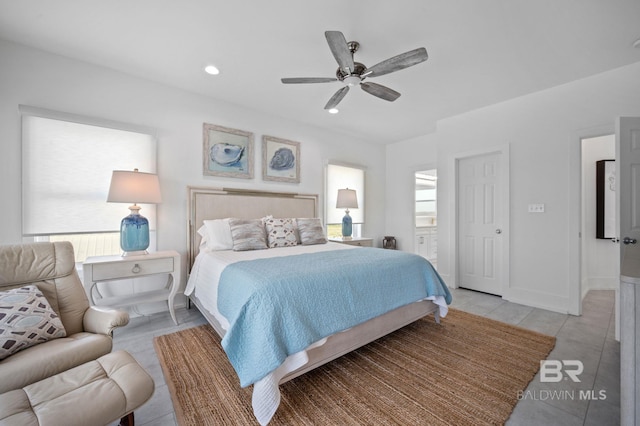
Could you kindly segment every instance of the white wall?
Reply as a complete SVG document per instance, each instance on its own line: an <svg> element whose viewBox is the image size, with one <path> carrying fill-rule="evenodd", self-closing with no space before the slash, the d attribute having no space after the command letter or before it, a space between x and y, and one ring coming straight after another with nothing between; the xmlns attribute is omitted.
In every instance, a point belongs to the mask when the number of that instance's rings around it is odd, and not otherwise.
<svg viewBox="0 0 640 426"><path fill-rule="evenodd" d="M366 166L366 222L362 234L374 238L378 246L384 233L384 187L385 171L384 148L323 129L307 126L165 86L100 67L6 42L0 41L0 156L0 197L2 204L0 211L0 244L21 243L21 157L19 104L22 104L139 125L157 129L158 145L158 166L163 202L158 208L158 250L176 249L184 256L186 252L186 189L187 185L259 189L289 192L323 194L324 166L329 159ZM254 132L256 161L255 176L253 180L204 177L202 171L202 128L203 122ZM301 142L301 184L267 183L262 181L261 156L261 138L265 134ZM325 210L322 196L319 215Z"/></svg>
<svg viewBox="0 0 640 426"><path fill-rule="evenodd" d="M438 270L451 287L456 286L455 245L450 237L455 225L455 201L452 174L453 158L459 153L488 149L508 144L510 148L510 275L504 296L507 300L562 312L580 313L575 303L580 294L579 263L580 200L579 193L580 167L580 137L593 135L590 129L613 126L616 115L640 116L640 62L620 69L439 121L435 134L387 146L387 229L406 238L414 230L411 215L413 194L408 186L410 170L421 164L430 162L434 156L433 146L437 146L438 192ZM527 214L529 203L545 203L545 214Z"/></svg>
<svg viewBox="0 0 640 426"><path fill-rule="evenodd" d="M619 281L619 265L620 259L619 244L614 244L610 240L596 239L596 161L602 160L615 159L615 135L609 135L585 139L582 144L582 250L581 254L582 262L582 291L583 297L590 290L617 289Z"/></svg>

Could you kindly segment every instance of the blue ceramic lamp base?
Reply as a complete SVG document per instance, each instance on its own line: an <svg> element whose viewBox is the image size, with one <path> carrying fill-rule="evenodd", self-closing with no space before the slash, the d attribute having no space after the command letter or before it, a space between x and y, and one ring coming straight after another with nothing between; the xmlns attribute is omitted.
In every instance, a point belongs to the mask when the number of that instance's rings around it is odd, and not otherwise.
<svg viewBox="0 0 640 426"><path fill-rule="evenodd" d="M342 220L342 238L345 239L351 239L352 237L352 219L349 214L349 210L345 210L345 215Z"/></svg>
<svg viewBox="0 0 640 426"><path fill-rule="evenodd" d="M147 249L150 243L149 232L149 223L147 219L139 214L140 207L136 205L130 207L131 214L122 219L120 230L120 245L123 252L123 256L127 256L144 254L148 254Z"/></svg>

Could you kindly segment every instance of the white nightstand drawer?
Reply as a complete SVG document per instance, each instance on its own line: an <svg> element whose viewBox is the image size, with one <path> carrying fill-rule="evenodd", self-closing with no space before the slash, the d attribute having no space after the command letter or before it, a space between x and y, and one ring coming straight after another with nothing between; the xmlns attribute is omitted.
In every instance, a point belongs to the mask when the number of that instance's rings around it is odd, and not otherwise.
<svg viewBox="0 0 640 426"><path fill-rule="evenodd" d="M93 265L92 281L96 282L101 281L153 274L170 273L174 271L174 260L171 256L166 258L152 259L141 261L131 260L133 261L123 261L111 263L98 263Z"/></svg>
<svg viewBox="0 0 640 426"><path fill-rule="evenodd" d="M358 237L354 237L349 239L339 238L330 238L330 242L331 241L354 246L373 247L373 238Z"/></svg>
<svg viewBox="0 0 640 426"><path fill-rule="evenodd" d="M343 242L343 243L356 246L371 247L372 245L372 241L370 240L366 241L359 241Z"/></svg>

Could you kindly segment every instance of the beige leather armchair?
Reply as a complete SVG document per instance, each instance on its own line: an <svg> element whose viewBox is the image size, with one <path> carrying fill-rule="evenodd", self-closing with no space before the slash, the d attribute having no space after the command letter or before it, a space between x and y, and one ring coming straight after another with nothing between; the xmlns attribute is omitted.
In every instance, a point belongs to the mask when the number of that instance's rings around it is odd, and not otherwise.
<svg viewBox="0 0 640 426"><path fill-rule="evenodd" d="M57 338L21 350L0 361L0 393L22 388L26 386L103 356L112 351L112 330L117 327L126 325L130 319L127 312L90 306L83 286L76 271L73 248L69 242L53 242L0 246L0 292L32 284L37 286L61 320L66 332L66 337Z"/></svg>

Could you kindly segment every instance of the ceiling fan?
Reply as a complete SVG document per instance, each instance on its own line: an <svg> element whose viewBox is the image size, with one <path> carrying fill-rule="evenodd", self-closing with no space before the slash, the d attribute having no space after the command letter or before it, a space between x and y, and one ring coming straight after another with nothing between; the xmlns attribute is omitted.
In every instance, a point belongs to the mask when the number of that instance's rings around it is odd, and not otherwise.
<svg viewBox="0 0 640 426"><path fill-rule="evenodd" d="M320 77L300 78L281 78L282 83L287 84L322 83L341 81L344 85L329 100L323 109L328 110L335 108L353 86L359 85L365 92L387 101L394 101L400 96L399 92L376 83L365 82L365 78L372 78L391 73L418 64L427 60L428 56L426 49L422 47L397 55L368 68L364 64L354 61L354 53L359 49L359 43L355 41L347 42L343 34L339 31L326 31L325 35L330 49L339 66L336 72L336 78L331 77L327 78Z"/></svg>

